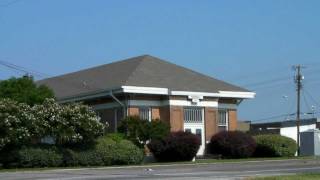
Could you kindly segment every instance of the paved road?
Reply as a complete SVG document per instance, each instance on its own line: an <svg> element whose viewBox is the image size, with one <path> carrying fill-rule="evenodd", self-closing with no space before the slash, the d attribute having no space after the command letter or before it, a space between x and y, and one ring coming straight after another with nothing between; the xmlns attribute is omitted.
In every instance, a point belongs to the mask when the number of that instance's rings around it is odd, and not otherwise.
<svg viewBox="0 0 320 180"><path fill-rule="evenodd" d="M230 163L193 164L175 165L134 166L128 167L91 168L75 169L47 170L43 171L35 171L0 173L0 180L7 180L19 179L32 180L41 179L50 180L80 180L87 179L91 180L110 179L124 180L129 179L173 179L177 180L184 179L182 180L197 179L242 179L253 176L260 176L279 175L312 172L320 173L320 160L269 160L267 161L244 162Z"/></svg>

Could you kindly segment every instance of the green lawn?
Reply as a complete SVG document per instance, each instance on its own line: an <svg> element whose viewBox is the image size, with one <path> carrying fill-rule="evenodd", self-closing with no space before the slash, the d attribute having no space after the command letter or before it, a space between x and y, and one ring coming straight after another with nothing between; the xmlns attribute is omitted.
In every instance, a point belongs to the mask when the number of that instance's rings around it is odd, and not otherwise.
<svg viewBox="0 0 320 180"><path fill-rule="evenodd" d="M297 174L299 175L294 175L278 176L262 177L248 178L248 180L319 180L320 178L320 174Z"/></svg>

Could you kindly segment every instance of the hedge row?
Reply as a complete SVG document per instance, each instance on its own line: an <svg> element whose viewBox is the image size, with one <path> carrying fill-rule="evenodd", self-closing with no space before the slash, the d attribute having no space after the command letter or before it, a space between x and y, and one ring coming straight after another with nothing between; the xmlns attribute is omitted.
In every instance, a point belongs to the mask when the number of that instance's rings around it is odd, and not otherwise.
<svg viewBox="0 0 320 180"><path fill-rule="evenodd" d="M259 135L254 137L256 141L257 145L256 152L255 150L254 156L259 157L290 157L294 156L297 150L297 146L296 141L290 138L283 136L272 134L268 134L270 135Z"/></svg>
<svg viewBox="0 0 320 180"><path fill-rule="evenodd" d="M213 154L218 154L228 158L246 158L252 156L256 148L256 143L254 139L254 138L249 135L239 131L223 131L211 137L211 141L208 147L209 152Z"/></svg>
<svg viewBox="0 0 320 180"><path fill-rule="evenodd" d="M280 135L260 135L252 137L251 135L238 131L222 131L213 136L207 148L208 153L220 156L224 158L237 158L260 157L287 157L294 156L296 151L296 144L294 140ZM151 141L148 145L148 147L158 161L164 162L173 161L191 161L196 155L200 145L200 139L195 135L185 132L174 132L165 138Z"/></svg>
<svg viewBox="0 0 320 180"><path fill-rule="evenodd" d="M134 164L138 164L142 162L143 158L143 151L136 146L132 142L120 138L115 136L113 137L108 136L97 139L97 143L94 148L82 150L77 150L65 148L58 148L52 145L41 146L35 147L24 147L18 150L12 151L9 154L7 153L2 154L1 161L5 167L22 167L26 168L35 167L48 167L71 166L94 166L111 165Z"/></svg>
<svg viewBox="0 0 320 180"><path fill-rule="evenodd" d="M222 155L222 157L229 158L235 158L258 157L291 157L295 155L297 148L296 143L293 139L279 135L274 134L264 135L258 135L253 137L248 134L242 132L236 131L224 131L217 134L212 137L208 149L210 154Z"/></svg>

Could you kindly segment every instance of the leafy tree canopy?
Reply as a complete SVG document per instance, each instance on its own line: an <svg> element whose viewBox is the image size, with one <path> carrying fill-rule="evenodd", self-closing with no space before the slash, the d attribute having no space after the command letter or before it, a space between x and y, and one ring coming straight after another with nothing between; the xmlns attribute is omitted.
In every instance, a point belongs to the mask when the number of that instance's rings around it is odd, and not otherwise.
<svg viewBox="0 0 320 180"><path fill-rule="evenodd" d="M46 98L54 98L54 94L53 91L46 86L44 85L38 85L35 83L33 78L28 76L24 76L20 78L17 78L14 77L7 80L0 81L0 99L7 98L14 100L18 102L25 103L31 105L39 104L43 103Z"/></svg>
<svg viewBox="0 0 320 180"><path fill-rule="evenodd" d="M151 121L140 119L140 117L138 116L129 116L122 120L118 128L119 132L126 134L127 138L139 146L143 146L147 144L148 141L155 139L161 139L167 136L170 132L170 125L165 122L158 119L155 119L150 122Z"/></svg>

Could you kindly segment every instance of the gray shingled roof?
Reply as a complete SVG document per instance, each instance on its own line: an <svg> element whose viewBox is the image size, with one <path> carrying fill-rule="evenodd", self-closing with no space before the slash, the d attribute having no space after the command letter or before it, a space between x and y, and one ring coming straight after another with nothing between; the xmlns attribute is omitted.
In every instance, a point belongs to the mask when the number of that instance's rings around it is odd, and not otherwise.
<svg viewBox="0 0 320 180"><path fill-rule="evenodd" d="M232 91L249 92L248 90L213 78L174 64L149 55L145 55L99 66L59 76L38 81L38 84L44 84L53 89L58 99L62 99L70 97L80 96L80 95L93 93L98 91L109 90L115 88L119 88L122 86L135 86L152 87L167 88L170 90L187 91L204 92L217 93L220 91Z"/></svg>

